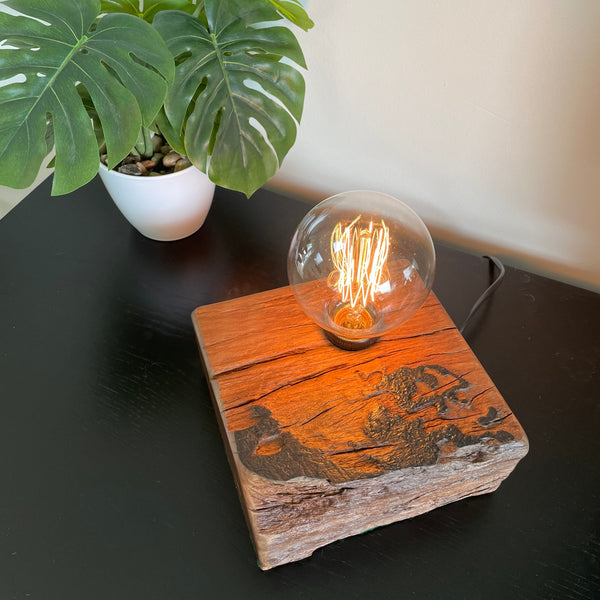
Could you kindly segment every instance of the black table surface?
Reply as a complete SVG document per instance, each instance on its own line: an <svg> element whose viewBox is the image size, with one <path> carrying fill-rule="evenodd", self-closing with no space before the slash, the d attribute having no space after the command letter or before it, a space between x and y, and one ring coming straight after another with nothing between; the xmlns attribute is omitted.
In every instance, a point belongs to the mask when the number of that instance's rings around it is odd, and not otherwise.
<svg viewBox="0 0 600 600"><path fill-rule="evenodd" d="M530 437L530 452L495 493L450 504L427 514L334 543L316 551L311 558L263 573L258 568L215 417L189 314L196 306L286 285L286 253L293 231L310 205L263 189L250 199L219 189L207 221L197 234L179 242L161 243L145 239L124 220L97 179L84 188L65 197L51 197L49 180L0 221L0 600L59 599L340 598L600 598L600 295L509 267L505 281L466 328L465 337ZM435 293L458 325L490 280L488 261L439 245Z"/></svg>

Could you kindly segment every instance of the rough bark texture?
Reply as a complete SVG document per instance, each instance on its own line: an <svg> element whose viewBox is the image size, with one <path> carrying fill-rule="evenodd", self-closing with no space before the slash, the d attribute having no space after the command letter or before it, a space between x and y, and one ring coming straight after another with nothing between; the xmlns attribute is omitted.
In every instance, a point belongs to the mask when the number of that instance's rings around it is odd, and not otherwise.
<svg viewBox="0 0 600 600"><path fill-rule="evenodd" d="M228 452L261 567L265 569L309 556L315 549L336 540L416 515L462 498L494 491L529 449L526 435L484 370L433 294L411 320L369 348L352 353L331 345L320 330L302 312L288 287L199 308L192 314L202 356Z"/></svg>

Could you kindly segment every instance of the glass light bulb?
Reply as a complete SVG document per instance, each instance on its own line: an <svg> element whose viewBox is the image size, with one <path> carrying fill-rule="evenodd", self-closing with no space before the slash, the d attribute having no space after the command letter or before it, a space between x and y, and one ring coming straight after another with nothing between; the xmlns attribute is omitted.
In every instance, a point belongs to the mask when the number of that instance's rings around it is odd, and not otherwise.
<svg viewBox="0 0 600 600"><path fill-rule="evenodd" d="M339 194L325 200L310 210L300 223L294 235L288 255L287 267L290 286L303 311L323 329L330 340L342 348L356 349L370 345L380 336L410 318L423 304L432 286L435 268L435 253L431 237L424 223L414 211L401 201L389 195L372 191L352 191Z"/></svg>

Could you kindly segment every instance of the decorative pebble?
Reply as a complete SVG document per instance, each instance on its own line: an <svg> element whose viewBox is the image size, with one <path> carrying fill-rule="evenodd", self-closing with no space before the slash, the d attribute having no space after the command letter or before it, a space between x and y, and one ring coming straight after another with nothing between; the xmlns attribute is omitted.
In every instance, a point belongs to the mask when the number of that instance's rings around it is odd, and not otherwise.
<svg viewBox="0 0 600 600"><path fill-rule="evenodd" d="M129 154L113 169L121 173L137 176L156 176L181 171L191 166L191 161L186 157L174 151L161 134L154 133L152 137L153 156L149 159L142 159L138 154ZM100 149L100 160L106 165L108 161L105 143Z"/></svg>
<svg viewBox="0 0 600 600"><path fill-rule="evenodd" d="M164 141L162 137L156 134L152 137L152 141L153 151L154 153L158 152L163 145L164 145Z"/></svg>
<svg viewBox="0 0 600 600"><path fill-rule="evenodd" d="M147 175L148 173L148 169L144 166L143 162L136 162L136 166L137 166L142 176L143 175Z"/></svg>
<svg viewBox="0 0 600 600"><path fill-rule="evenodd" d="M118 172L125 174L137 176L141 176L142 175L141 171L138 166L134 163L127 163L129 164L124 164L118 168Z"/></svg>
<svg viewBox="0 0 600 600"><path fill-rule="evenodd" d="M187 157L183 157L179 159L175 165L174 170L176 172L183 170L191 166L191 163Z"/></svg>
<svg viewBox="0 0 600 600"><path fill-rule="evenodd" d="M173 151L170 151L163 159L163 165L168 168L173 167L175 166L178 161L182 158L181 155Z"/></svg>

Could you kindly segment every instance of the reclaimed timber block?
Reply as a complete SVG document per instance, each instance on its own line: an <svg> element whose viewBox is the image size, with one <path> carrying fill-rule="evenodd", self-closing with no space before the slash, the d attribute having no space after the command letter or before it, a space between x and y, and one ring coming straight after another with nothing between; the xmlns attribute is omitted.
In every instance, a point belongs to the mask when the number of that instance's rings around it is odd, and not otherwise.
<svg viewBox="0 0 600 600"><path fill-rule="evenodd" d="M202 358L231 465L262 570L310 556L314 550L336 540L417 515L463 498L494 491L528 452L528 441L523 429L433 293L413 318L368 348L354 352L339 349L327 341L321 329L305 316L288 287L197 308L192 315Z"/></svg>

